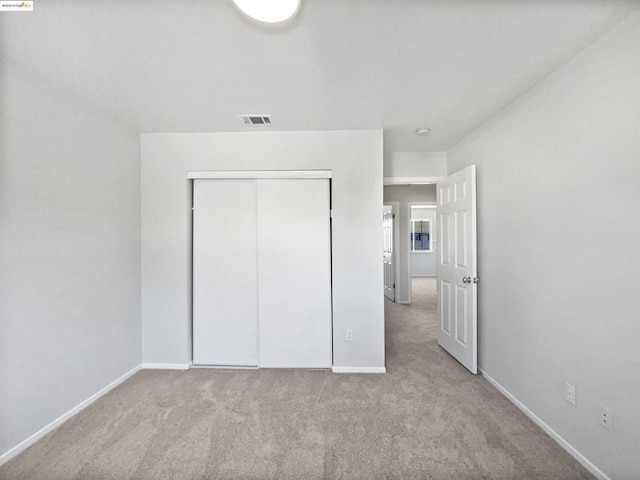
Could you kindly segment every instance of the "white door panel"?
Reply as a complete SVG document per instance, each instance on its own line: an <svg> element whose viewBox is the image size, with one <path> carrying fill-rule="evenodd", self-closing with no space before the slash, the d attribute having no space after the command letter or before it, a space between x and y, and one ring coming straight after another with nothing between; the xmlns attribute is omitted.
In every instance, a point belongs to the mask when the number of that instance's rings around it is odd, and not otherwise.
<svg viewBox="0 0 640 480"><path fill-rule="evenodd" d="M193 363L197 365L242 366L258 366L257 264L256 259L257 242L256 219L256 180L194 180L193 268Z"/></svg>
<svg viewBox="0 0 640 480"><path fill-rule="evenodd" d="M391 300L395 302L395 275L394 252L394 221L393 206L383 206L383 261L384 283L384 295Z"/></svg>
<svg viewBox="0 0 640 480"><path fill-rule="evenodd" d="M476 179L475 166L470 166L446 178L437 185L437 201L439 232L440 239L438 247L438 343L469 370L473 373L477 373L477 286L476 203Z"/></svg>
<svg viewBox="0 0 640 480"><path fill-rule="evenodd" d="M302 368L330 368L332 363L331 309L330 228L329 181L325 179L259 179L257 184L258 226L258 274L260 367Z"/></svg>

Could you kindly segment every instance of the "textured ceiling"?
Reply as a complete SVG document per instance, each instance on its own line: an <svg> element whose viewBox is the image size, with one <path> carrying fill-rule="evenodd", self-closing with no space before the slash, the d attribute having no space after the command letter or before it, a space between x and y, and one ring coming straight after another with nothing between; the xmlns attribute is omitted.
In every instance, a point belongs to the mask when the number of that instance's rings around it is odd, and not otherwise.
<svg viewBox="0 0 640 480"><path fill-rule="evenodd" d="M53 88L78 97L143 132L241 131L249 129L296 130L385 128L385 154L395 151L442 151L451 148L460 139L640 6L637 0L482 0L304 0L299 15L287 25L269 27L251 22L236 9L230 0L75 0L36 1L34 13L0 14L3 59L47 80ZM236 115L248 113L272 113L273 127L245 127ZM433 133L425 138L412 135L417 127L430 127Z"/></svg>

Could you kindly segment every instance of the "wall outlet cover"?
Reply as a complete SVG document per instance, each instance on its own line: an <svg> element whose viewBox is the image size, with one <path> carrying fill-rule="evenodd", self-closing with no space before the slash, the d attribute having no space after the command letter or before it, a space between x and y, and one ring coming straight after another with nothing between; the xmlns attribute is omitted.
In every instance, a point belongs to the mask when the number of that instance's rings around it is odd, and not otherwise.
<svg viewBox="0 0 640 480"><path fill-rule="evenodd" d="M600 405L600 411L599 422L602 427L612 432L612 425L613 427L612 419L613 421L611 409L603 405Z"/></svg>
<svg viewBox="0 0 640 480"><path fill-rule="evenodd" d="M574 406L576 406L576 387L573 385L567 382L565 382L564 386L565 398L567 402L568 402Z"/></svg>

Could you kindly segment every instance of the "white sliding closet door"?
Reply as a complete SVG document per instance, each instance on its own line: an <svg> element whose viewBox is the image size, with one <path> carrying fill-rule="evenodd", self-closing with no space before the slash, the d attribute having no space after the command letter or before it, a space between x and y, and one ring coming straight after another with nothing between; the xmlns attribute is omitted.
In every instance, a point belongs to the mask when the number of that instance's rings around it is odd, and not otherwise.
<svg viewBox="0 0 640 480"><path fill-rule="evenodd" d="M254 366L258 365L257 247L256 214L256 179L225 179L221 180L194 180L193 266L193 363L197 365L242 366Z"/></svg>
<svg viewBox="0 0 640 480"><path fill-rule="evenodd" d="M332 363L330 246L330 224L329 181L325 179L259 179L257 183L258 227L259 325L260 367L309 368L330 368Z"/></svg>

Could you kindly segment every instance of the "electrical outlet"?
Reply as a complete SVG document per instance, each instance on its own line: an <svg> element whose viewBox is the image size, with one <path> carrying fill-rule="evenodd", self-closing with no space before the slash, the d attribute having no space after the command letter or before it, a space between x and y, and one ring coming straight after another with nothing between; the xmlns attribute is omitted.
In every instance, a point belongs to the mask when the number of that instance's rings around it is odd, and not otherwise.
<svg viewBox="0 0 640 480"><path fill-rule="evenodd" d="M610 409L606 406L600 405L600 411L599 422L602 427L610 431L612 430L612 414Z"/></svg>
<svg viewBox="0 0 640 480"><path fill-rule="evenodd" d="M566 381L564 385L565 387L565 397L566 401L575 406L576 406L576 387L573 385L567 382Z"/></svg>
<svg viewBox="0 0 640 480"><path fill-rule="evenodd" d="M345 340L348 342L353 342L353 330L351 329L347 329L346 331Z"/></svg>

